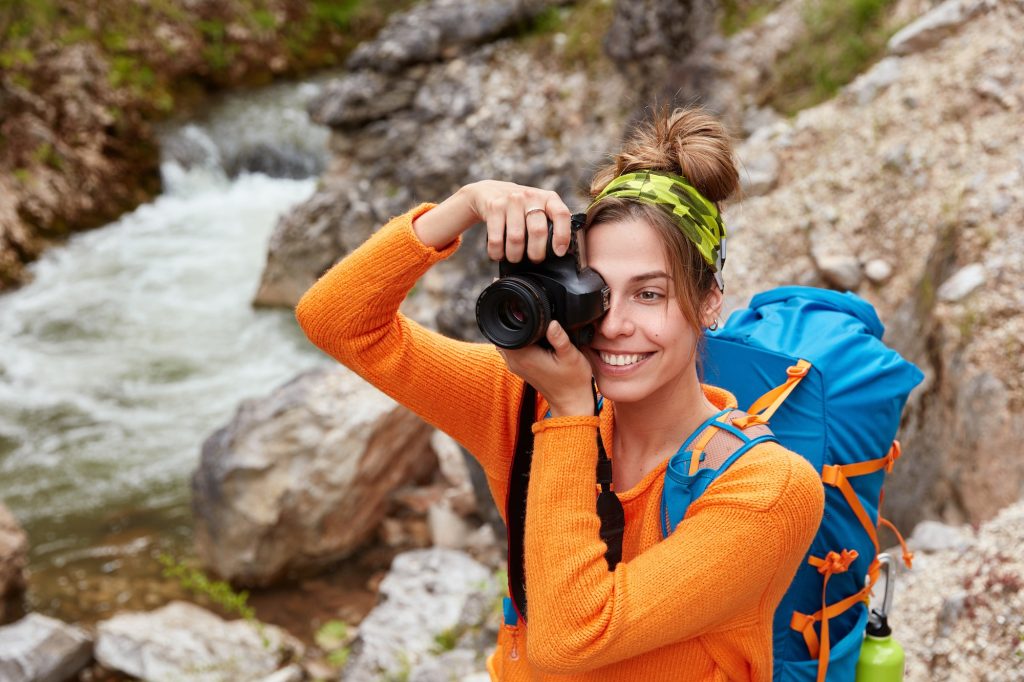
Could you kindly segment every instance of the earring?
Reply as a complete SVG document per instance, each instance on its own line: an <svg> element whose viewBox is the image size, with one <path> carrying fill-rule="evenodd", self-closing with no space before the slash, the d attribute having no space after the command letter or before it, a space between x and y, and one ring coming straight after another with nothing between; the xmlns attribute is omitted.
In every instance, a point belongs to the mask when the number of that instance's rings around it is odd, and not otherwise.
<svg viewBox="0 0 1024 682"><path fill-rule="evenodd" d="M716 331L719 329L720 323L719 319L716 317L714 321L708 328L709 331Z"/></svg>

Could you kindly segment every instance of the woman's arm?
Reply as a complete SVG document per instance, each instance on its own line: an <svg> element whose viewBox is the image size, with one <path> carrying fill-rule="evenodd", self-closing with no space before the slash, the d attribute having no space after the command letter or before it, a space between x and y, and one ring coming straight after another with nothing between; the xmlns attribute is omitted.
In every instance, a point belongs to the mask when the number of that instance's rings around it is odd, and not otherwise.
<svg viewBox="0 0 1024 682"><path fill-rule="evenodd" d="M491 230L497 239L507 232L511 259L512 242L528 243L535 250L534 228L525 223L544 222L544 248L547 234L546 221L535 212L528 220L524 214L529 207L540 205L549 213L565 214L566 245L568 241L568 211L554 193L487 180L465 187L437 207L424 205L392 221L323 276L301 299L295 312L300 324L312 342L435 426L450 434L478 457L492 479L505 476L515 437L518 404L523 383L509 372L493 346L459 342L423 328L397 312L400 305L419 277L432 265L456 250L461 233L482 219L488 223L490 252ZM508 216L518 214L518 223Z"/></svg>
<svg viewBox="0 0 1024 682"><path fill-rule="evenodd" d="M742 626L741 617L776 605L765 596L781 596L811 541L822 515L823 495L819 478L807 462L780 447L765 444L747 453L694 503L689 514L672 535L609 573L594 506L595 417L566 417L546 420L534 426L537 434L526 523L526 571L530 600L528 652L531 662L550 673L577 673L627 659L665 645L690 639L722 628Z"/></svg>

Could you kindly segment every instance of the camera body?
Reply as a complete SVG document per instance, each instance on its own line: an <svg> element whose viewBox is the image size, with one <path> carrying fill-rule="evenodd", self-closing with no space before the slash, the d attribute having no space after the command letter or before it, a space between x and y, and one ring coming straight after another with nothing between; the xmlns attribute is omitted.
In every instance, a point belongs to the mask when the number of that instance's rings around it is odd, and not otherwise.
<svg viewBox="0 0 1024 682"><path fill-rule="evenodd" d="M578 236L585 220L585 214L572 215L570 245L564 257L555 256L552 247L553 224L548 220L548 237L545 259L537 264L525 258L517 264L504 259L499 262L499 278L483 290L476 303L476 319L481 332L498 347L509 349L521 348L536 343L550 349L545 333L552 319L558 321L576 347L593 341L596 321L603 316L609 305L609 289L603 279L586 264L584 243Z"/></svg>

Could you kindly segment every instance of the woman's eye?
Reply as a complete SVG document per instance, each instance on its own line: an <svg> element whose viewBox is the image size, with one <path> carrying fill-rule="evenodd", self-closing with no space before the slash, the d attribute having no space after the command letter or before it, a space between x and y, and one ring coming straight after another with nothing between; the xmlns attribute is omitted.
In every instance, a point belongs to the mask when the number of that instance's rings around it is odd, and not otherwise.
<svg viewBox="0 0 1024 682"><path fill-rule="evenodd" d="M662 296L660 292L648 290L639 292L639 298L644 301L655 301L659 300Z"/></svg>

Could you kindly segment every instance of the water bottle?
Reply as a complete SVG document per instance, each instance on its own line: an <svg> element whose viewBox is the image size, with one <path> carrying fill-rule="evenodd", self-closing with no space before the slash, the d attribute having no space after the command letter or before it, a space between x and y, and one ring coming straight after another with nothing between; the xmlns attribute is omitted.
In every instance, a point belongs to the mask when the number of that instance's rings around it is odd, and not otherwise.
<svg viewBox="0 0 1024 682"><path fill-rule="evenodd" d="M905 655L902 647L892 636L891 629L888 624L888 617L892 602L894 583L894 573L891 556L885 554L879 554L880 567L885 573L886 579L885 590L881 609L871 609L865 636L856 670L856 682L902 682L904 678Z"/></svg>

